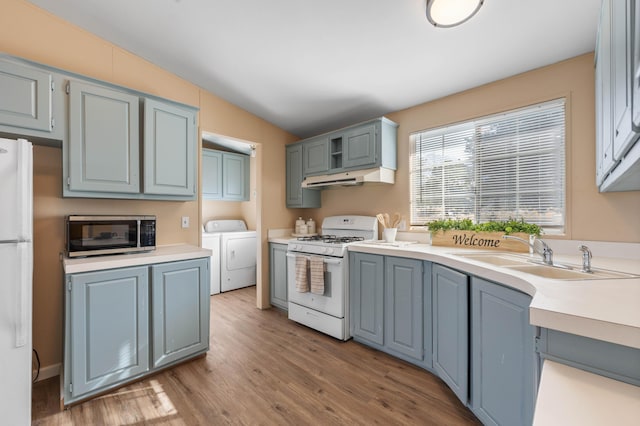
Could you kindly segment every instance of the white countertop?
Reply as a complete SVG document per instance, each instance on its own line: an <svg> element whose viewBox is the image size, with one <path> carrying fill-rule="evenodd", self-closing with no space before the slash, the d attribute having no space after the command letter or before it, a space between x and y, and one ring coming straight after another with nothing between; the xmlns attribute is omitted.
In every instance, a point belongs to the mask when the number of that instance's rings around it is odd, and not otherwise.
<svg viewBox="0 0 640 426"><path fill-rule="evenodd" d="M638 425L640 417L640 387L635 386L551 361L545 359L542 371L533 424L535 426L560 425L572 426L629 425Z"/></svg>
<svg viewBox="0 0 640 426"><path fill-rule="evenodd" d="M63 271L68 274L95 271L109 269L136 266L208 257L212 254L211 250L191 245L183 244L171 245L159 246L153 251L144 253L140 253L86 257L82 258L63 258Z"/></svg>
<svg viewBox="0 0 640 426"><path fill-rule="evenodd" d="M294 238L290 236L288 237L272 237L268 239L269 244L270 243L287 244Z"/></svg>
<svg viewBox="0 0 640 426"><path fill-rule="evenodd" d="M514 288L532 296L532 302L530 306L530 321L533 325L557 330L640 349L640 278L581 280L563 280L547 279L457 256L455 254L475 252L473 250L434 246L426 244L403 244L399 240L399 246L376 243L357 243L349 245L349 251L405 257L431 261ZM640 261L632 259L623 259L594 256L591 267L640 274ZM553 261L558 263L581 264L581 256L556 255Z"/></svg>

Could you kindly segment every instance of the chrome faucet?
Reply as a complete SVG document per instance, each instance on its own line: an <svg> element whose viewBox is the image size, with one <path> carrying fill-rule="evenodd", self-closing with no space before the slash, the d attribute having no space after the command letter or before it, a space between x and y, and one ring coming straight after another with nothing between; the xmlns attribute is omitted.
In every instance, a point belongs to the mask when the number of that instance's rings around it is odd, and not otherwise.
<svg viewBox="0 0 640 426"><path fill-rule="evenodd" d="M535 239L533 244L528 241L521 238L509 235L504 235L503 238L506 239L511 239L519 241L525 244L531 248L537 254L541 255L543 263L549 265L553 265L553 251L542 239L536 238Z"/></svg>
<svg viewBox="0 0 640 426"><path fill-rule="evenodd" d="M579 251L582 251L582 267L581 272L592 273L591 266L591 262L592 254L590 250L587 246L583 245L579 246Z"/></svg>

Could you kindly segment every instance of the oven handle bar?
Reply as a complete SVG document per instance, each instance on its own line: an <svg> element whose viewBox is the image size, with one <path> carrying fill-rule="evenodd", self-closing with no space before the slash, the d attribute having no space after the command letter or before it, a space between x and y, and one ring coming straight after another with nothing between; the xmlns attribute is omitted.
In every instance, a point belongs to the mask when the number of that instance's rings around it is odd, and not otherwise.
<svg viewBox="0 0 640 426"><path fill-rule="evenodd" d="M342 263L343 259L341 258L337 259L324 257L323 258L324 263L329 264L338 264ZM295 259L295 258L300 256L302 257L306 257L308 261L309 260L311 259L311 256L305 256L297 255L292 253L288 253L285 255L289 258Z"/></svg>

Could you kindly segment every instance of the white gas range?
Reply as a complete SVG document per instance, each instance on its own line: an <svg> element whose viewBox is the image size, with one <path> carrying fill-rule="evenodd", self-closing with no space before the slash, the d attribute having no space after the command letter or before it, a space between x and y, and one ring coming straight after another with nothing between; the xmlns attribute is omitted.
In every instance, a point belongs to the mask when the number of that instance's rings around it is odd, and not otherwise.
<svg viewBox="0 0 640 426"><path fill-rule="evenodd" d="M321 235L290 240L287 253L288 303L288 317L292 320L342 340L350 339L349 302L349 288L348 245L360 241L377 239L378 225L376 217L347 215L326 217L322 222Z"/></svg>

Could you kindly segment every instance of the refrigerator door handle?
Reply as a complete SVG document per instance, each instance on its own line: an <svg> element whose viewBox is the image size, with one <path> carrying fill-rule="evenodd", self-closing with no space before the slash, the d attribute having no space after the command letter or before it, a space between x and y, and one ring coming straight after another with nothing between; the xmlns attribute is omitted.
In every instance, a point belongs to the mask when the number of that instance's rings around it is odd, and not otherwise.
<svg viewBox="0 0 640 426"><path fill-rule="evenodd" d="M17 162L18 164L16 180L17 201L18 239L20 241L32 241L32 221L33 223L32 208L33 199L32 192L32 177L33 173L32 164L32 144L23 139L17 139Z"/></svg>
<svg viewBox="0 0 640 426"><path fill-rule="evenodd" d="M30 314L30 291L32 280L32 243L18 243L17 247L19 275L20 275L19 282L16 293L17 293L17 313L15 334L16 338L15 346L20 347L25 346L28 341L30 321L28 317Z"/></svg>

